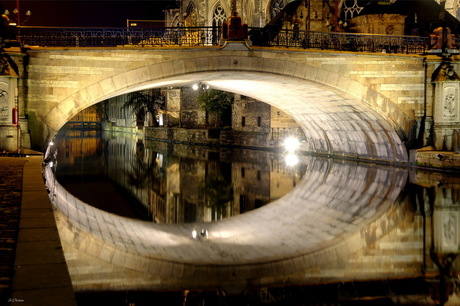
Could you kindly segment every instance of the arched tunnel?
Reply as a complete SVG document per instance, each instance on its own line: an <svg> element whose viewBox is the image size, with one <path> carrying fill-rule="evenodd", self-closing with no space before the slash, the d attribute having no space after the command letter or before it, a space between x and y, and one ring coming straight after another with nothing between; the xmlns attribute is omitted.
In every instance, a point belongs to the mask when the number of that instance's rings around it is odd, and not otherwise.
<svg viewBox="0 0 460 306"><path fill-rule="evenodd" d="M319 83L292 77L275 74L252 72L219 71L178 75L173 78L165 78L158 81L147 80L104 97L104 99L131 92L154 87L171 87L190 86L195 83L201 82L215 89L241 94L272 105L284 111L294 119L302 129L306 136L306 141L302 149L306 151L349 158L400 164L408 161L407 150L399 135L404 135L404 129L391 119L380 114L379 109L375 109L365 102L347 93ZM87 106L103 101L103 99L92 101ZM60 126L65 125L66 119L61 117Z"/></svg>
<svg viewBox="0 0 460 306"><path fill-rule="evenodd" d="M101 211L82 202L66 192L53 177L51 169L47 167L45 173L51 199L56 207L57 222L66 255L73 262L94 260L94 271L109 271L104 279L94 276L85 282L75 281L77 289L88 290L92 286L105 289L162 288L184 289L188 286L222 287L230 291L256 284L282 283L286 278L301 279L304 272L357 252L369 242L361 235L371 223L379 219L396 201L407 180L406 170L383 165L365 164L353 168L337 159L312 160L308 157L304 157L309 165L307 173L294 190L282 198L256 211L210 224L157 224L125 218ZM112 94L113 96L149 88L189 86L199 81L215 89L241 94L272 105L291 115L304 131L306 138L302 150L330 156L398 164L407 162L407 151L397 132L398 126L355 97L318 83L280 75L252 72L229 72L222 71L182 75L155 82L148 81ZM200 240L193 239L191 234L194 228L207 228L210 237ZM80 269L73 268L73 278L78 280ZM123 277L112 275L118 283L106 276L118 271Z"/></svg>

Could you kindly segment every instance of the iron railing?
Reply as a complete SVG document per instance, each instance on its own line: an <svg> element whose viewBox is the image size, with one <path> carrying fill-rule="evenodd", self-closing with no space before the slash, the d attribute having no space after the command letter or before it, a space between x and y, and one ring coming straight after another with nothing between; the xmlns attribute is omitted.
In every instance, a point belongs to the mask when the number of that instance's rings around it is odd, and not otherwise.
<svg viewBox="0 0 460 306"><path fill-rule="evenodd" d="M251 39L254 45L263 46L292 47L310 49L335 50L341 51L364 52L408 53L423 53L429 50L429 38L425 37L366 34L343 33L331 32L297 31L290 30L268 31L261 29L253 29L251 32Z"/></svg>
<svg viewBox="0 0 460 306"><path fill-rule="evenodd" d="M135 46L149 46L153 47L158 46L208 46L217 45L219 41L221 28L215 27L208 27L154 28L63 28L41 27L20 27L18 30L18 39L22 45L36 46L63 47L108 47L132 45Z"/></svg>
<svg viewBox="0 0 460 306"><path fill-rule="evenodd" d="M221 33L221 27L179 27L175 28L169 27L141 28L62 28L40 27L19 27L18 32L18 39L22 45L32 45L58 47L91 47L132 46L152 47L165 46L214 46L219 45ZM254 46L286 47L345 51L362 52L413 53L425 53L429 48L429 38L425 37L342 33L328 32L300 31L287 30L273 31L253 27L250 31L250 38Z"/></svg>

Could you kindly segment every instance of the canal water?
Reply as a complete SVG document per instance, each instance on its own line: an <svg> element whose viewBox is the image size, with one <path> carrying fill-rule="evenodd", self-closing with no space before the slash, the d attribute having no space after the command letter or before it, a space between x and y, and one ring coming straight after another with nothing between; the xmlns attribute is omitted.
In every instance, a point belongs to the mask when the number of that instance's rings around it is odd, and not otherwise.
<svg viewBox="0 0 460 306"><path fill-rule="evenodd" d="M309 156L306 163L304 158L290 159L281 151L210 147L150 140L126 134L87 130L62 129L56 137L55 146L56 159L53 168L57 181L73 195L90 205L115 215L158 223L214 222L261 208L293 191L308 171L311 159L322 158ZM367 250L362 251L358 266L369 270L366 279L335 283L321 281L295 286L264 287L247 291L243 294L229 297L219 291L165 292L132 291L128 292L76 292L81 305L90 305L102 302L114 305L307 305L325 302L334 305L383 305L406 304L411 305L454 304L459 301L458 254L460 218L459 209L460 204L459 177L455 174L403 169L407 174L407 183L397 201L387 213L388 220L361 234L369 241ZM368 262L370 257L389 261L387 269L414 270L418 273L382 278L378 267ZM384 236L390 228L395 233L377 243L373 239L379 235ZM335 271L355 273L352 268L343 268L339 262Z"/></svg>
<svg viewBox="0 0 460 306"><path fill-rule="evenodd" d="M208 222L217 221L261 207L283 196L294 188L306 170L306 165L300 162L293 165L291 160L286 161L286 156L270 151L214 148L137 139L121 133L113 134L97 131L62 130L56 138L57 162L54 168L55 175L60 184L79 199L99 209L122 216L160 223L171 223Z"/></svg>

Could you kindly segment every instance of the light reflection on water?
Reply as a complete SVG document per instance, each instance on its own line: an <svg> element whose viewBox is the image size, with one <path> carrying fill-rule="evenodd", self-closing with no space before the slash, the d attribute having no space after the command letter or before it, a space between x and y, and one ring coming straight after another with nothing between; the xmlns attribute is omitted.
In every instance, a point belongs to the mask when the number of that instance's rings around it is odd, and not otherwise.
<svg viewBox="0 0 460 306"><path fill-rule="evenodd" d="M56 178L68 191L83 201L97 208L123 216L161 223L211 222L243 213L263 206L283 196L295 187L307 169L302 163L293 164L285 161L284 155L268 151L241 149L222 149L171 143L139 140L124 134L112 134L96 131L63 130L58 135L55 145L58 151L57 157Z"/></svg>
<svg viewBox="0 0 460 306"><path fill-rule="evenodd" d="M300 181L307 169L306 164L292 169L285 165L283 157L271 152L248 150L220 150L203 147L137 140L117 134L104 134L102 138L95 130L81 139L79 132L74 131L57 141L58 155L57 178L66 188L86 202L107 211L130 217L150 220L159 223L171 223L212 221L239 214L264 205L290 192ZM245 303L249 298L259 302L268 296L275 301L294 301L292 305L300 305L309 297L314 300L350 301L356 298L368 299L374 293L385 297L387 302L417 301L421 304L429 304L436 300L450 299L454 303L458 300L458 255L460 219L460 195L458 178L420 171L412 171L407 185L400 196L400 202L395 202L384 215L359 233L365 243L362 250L351 256L347 256L305 272L300 276L294 274L290 276L291 280L298 276L305 285L300 287L280 288L259 288L240 296ZM317 174L332 171L325 176L327 182L315 182L316 173L309 168L310 182L307 186L322 188L333 185L331 177L359 177L359 171L349 167L342 167L347 173L333 173L334 167L327 166L330 162L324 162L324 169L315 169ZM342 277L352 284L341 282L336 286L330 285L322 295L317 295L307 285L319 284L328 277L333 279ZM361 177L367 191L376 188L378 180ZM365 166L372 171L362 173L378 173L380 167ZM334 299L327 295L332 292L338 295ZM70 265L71 272L81 270ZM357 202L363 196L356 193ZM344 175L356 171L356 175ZM385 280L381 280L382 274L386 275Z"/></svg>

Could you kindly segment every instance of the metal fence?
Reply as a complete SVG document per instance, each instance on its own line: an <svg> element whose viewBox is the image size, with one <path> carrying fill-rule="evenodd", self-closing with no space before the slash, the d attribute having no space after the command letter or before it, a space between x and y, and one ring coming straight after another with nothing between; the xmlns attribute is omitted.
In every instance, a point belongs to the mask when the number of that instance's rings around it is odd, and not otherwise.
<svg viewBox="0 0 460 306"><path fill-rule="evenodd" d="M18 39L22 45L30 45L64 47L98 47L125 46L129 45L146 47L171 46L218 46L221 35L221 27L185 27L121 28L61 28L39 27L18 27ZM423 53L429 50L429 38L425 37L342 33L286 30L272 31L253 27L250 31L250 38L254 46L285 47L358 52L417 53Z"/></svg>
<svg viewBox="0 0 460 306"><path fill-rule="evenodd" d="M220 37L220 28L216 27L180 28L73 28L27 27L22 27L18 29L18 39L22 45L36 46L63 47L108 47L132 45L145 47L146 46L208 46L217 45Z"/></svg>
<svg viewBox="0 0 460 306"><path fill-rule="evenodd" d="M333 50L359 52L375 52L398 53L423 53L427 51L429 47L429 38L425 37L411 36L400 36L386 35L364 34L304 31L285 30L277 31L268 31L261 29L253 29L251 32L251 39L254 45L265 46L292 47L310 49Z"/></svg>

